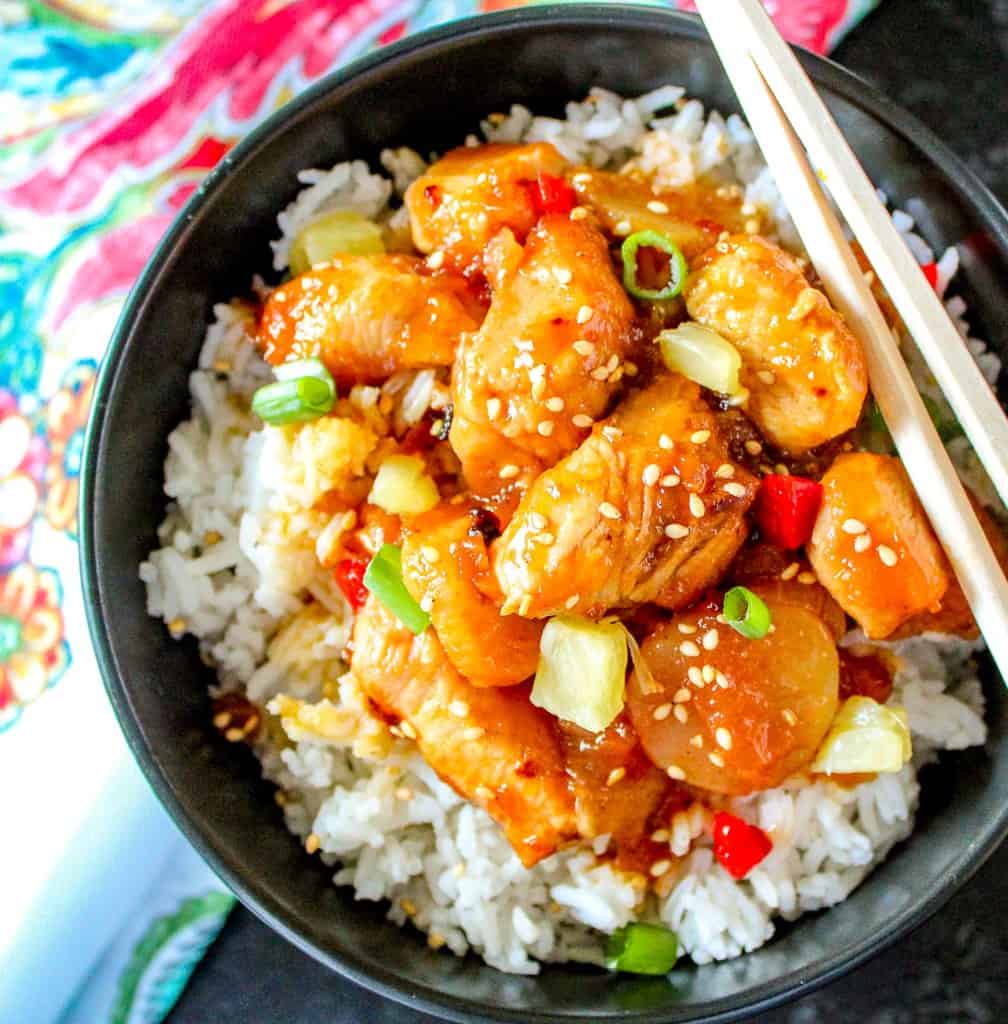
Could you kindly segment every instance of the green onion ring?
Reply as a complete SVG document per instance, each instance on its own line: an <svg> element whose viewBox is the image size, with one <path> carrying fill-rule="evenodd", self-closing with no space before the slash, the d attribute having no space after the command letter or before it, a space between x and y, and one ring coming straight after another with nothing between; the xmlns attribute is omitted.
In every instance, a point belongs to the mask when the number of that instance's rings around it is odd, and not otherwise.
<svg viewBox="0 0 1008 1024"><path fill-rule="evenodd" d="M661 975L667 973L674 965L678 956L678 940L675 933L661 926L637 922L633 922L617 930L610 935L607 943L606 964L609 969L648 975Z"/></svg>
<svg viewBox="0 0 1008 1024"><path fill-rule="evenodd" d="M728 625L741 635L750 639L760 639L765 637L770 630L771 622L770 611L762 599L746 587L736 586L725 593L723 604L723 613Z"/></svg>
<svg viewBox="0 0 1008 1024"><path fill-rule="evenodd" d="M688 272L688 267L683 253L673 241L660 233L652 230L643 230L629 235L621 244L621 254L623 265L623 283L626 290L636 298L655 301L673 298L680 293ZM670 258L668 283L662 289L652 290L643 288L637 281L637 252L642 247L651 247L668 254Z"/></svg>
<svg viewBox="0 0 1008 1024"><path fill-rule="evenodd" d="M429 626L430 618L408 592L402 579L401 560L401 549L396 545L384 544L370 562L363 577L364 586L408 629L415 634L422 634Z"/></svg>
<svg viewBox="0 0 1008 1024"><path fill-rule="evenodd" d="M336 388L334 380L322 363L316 359L307 359L283 364L274 370L278 379L273 383L260 388L254 394L252 400L252 411L266 423L275 426L314 420L330 412L336 400Z"/></svg>

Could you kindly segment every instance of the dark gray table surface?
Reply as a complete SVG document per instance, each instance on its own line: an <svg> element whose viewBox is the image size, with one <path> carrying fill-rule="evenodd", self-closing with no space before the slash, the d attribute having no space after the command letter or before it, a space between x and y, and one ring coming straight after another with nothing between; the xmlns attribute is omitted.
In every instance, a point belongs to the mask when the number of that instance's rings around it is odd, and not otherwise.
<svg viewBox="0 0 1008 1024"><path fill-rule="evenodd" d="M1008 68L1008 0L883 0L882 5L839 48L833 56L915 113L968 161L1003 201L1008 200L1008 89L1004 76ZM761 1018L765 1024L982 1024L1008 1019L1008 857L1006 845L939 915L903 942L855 972L815 994ZM239 1020L245 1024L435 1024L434 1018L418 1015L371 994L334 975L277 936L240 906L198 969L169 1019L170 1024L215 1024Z"/></svg>

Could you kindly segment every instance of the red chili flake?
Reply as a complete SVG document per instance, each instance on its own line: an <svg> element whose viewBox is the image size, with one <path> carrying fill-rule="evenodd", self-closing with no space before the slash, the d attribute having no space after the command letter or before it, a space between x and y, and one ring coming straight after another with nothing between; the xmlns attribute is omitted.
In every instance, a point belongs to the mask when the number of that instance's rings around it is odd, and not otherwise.
<svg viewBox="0 0 1008 1024"><path fill-rule="evenodd" d="M772 841L762 830L727 812L716 812L714 819L713 833L714 841L714 853L717 860L734 879L744 878L749 872L769 854L773 846Z"/></svg>
<svg viewBox="0 0 1008 1024"><path fill-rule="evenodd" d="M921 266L921 270L928 281L933 290L937 290L938 280L938 270L936 262L929 262Z"/></svg>
<svg viewBox="0 0 1008 1024"><path fill-rule="evenodd" d="M442 200L441 190L439 186L432 184L424 187L424 196L427 201L433 210L437 210L441 204Z"/></svg>
<svg viewBox="0 0 1008 1024"><path fill-rule="evenodd" d="M563 177L539 173L534 186L530 191L531 198L538 216L553 213L565 214L570 212L577 203L577 196L574 190Z"/></svg>
<svg viewBox="0 0 1008 1024"><path fill-rule="evenodd" d="M820 483L800 476L771 474L763 477L755 506L755 520L764 539L773 544L790 549L801 547L811 536L823 495L823 489Z"/></svg>
<svg viewBox="0 0 1008 1024"><path fill-rule="evenodd" d="M369 563L366 559L352 558L347 558L340 561L332 572L340 589L352 607L355 612L363 607L367 600L369 593L363 582L363 578Z"/></svg>

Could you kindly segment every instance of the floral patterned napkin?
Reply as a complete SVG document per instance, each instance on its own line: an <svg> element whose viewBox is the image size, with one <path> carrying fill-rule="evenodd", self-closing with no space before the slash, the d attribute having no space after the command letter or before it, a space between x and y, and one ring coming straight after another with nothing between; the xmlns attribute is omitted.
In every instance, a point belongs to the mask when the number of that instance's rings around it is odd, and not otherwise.
<svg viewBox="0 0 1008 1024"><path fill-rule="evenodd" d="M336 66L403 34L456 18L517 4L500 0L0 0L0 821L3 825L0 865L0 1021L158 1022L172 1006L198 959L221 927L234 900L170 823L139 775L105 700L88 639L77 571L76 510L82 439L98 363L126 294L157 241L202 177L240 136L309 83ZM794 41L823 53L878 0L764 0L782 29Z"/></svg>

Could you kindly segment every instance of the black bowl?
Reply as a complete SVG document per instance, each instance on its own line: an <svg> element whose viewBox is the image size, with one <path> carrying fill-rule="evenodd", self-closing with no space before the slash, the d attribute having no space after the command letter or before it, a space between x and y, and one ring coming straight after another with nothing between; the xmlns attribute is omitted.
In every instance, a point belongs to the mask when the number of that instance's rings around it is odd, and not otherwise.
<svg viewBox="0 0 1008 1024"><path fill-rule="evenodd" d="M297 191L296 171L358 156L374 161L385 144L413 144L424 152L458 143L485 113L519 102L550 112L596 83L632 95L671 81L726 112L738 106L698 21L652 7L562 5L471 20L413 38L332 75L290 103L228 154L185 208L146 268L123 313L100 374L87 443L81 508L82 564L90 626L109 694L131 746L152 785L180 827L248 907L296 945L357 982L409 1005L463 1021L732 1020L811 990L894 942L933 913L984 860L1008 830L1008 713L996 675L988 673L990 741L985 749L949 757L944 768L930 771L916 833L841 906L782 929L768 946L735 962L676 970L669 979L642 980L568 966L548 966L537 979L505 976L479 962L430 951L417 933L387 923L382 906L359 902L330 884L330 872L291 837L250 752L222 740L211 726L206 688L212 677L190 642L174 643L160 623L147 617L138 566L152 547L165 506L161 475L168 432L190 412L187 383L213 303L247 292L252 274L268 266L276 213ZM875 182L915 216L932 245L962 244L966 296L977 331L1004 350L1008 337L1008 217L974 176L932 134L857 78L822 59L802 57Z"/></svg>

